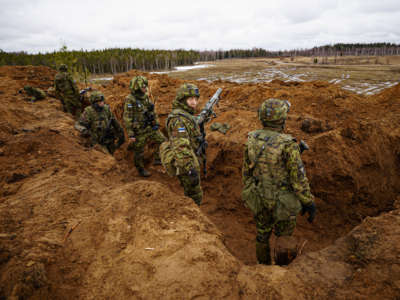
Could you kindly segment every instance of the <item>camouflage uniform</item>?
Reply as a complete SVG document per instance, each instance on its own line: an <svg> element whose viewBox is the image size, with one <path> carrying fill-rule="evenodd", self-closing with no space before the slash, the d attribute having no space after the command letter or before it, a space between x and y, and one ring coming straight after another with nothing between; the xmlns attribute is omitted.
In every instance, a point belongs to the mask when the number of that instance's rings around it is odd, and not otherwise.
<svg viewBox="0 0 400 300"><path fill-rule="evenodd" d="M254 216L257 228L256 252L259 263L271 264L269 238L273 229L276 236L291 236L296 225L296 215L302 207L307 208L313 206L315 215L315 207L303 164L300 155L300 150L296 140L289 135L282 133L289 107L286 102L276 99L268 99L262 105L259 111L259 117L265 128L248 133L249 137L244 150L243 177L244 186L254 179L262 194L262 209ZM294 207L289 215L281 217L278 210L282 205L284 199L289 199Z"/></svg>
<svg viewBox="0 0 400 300"><path fill-rule="evenodd" d="M140 174L145 177L150 176L150 173L144 169L144 149L147 143L151 142L155 142L157 146L154 156L154 164L161 164L159 154L159 147L161 143L165 141L165 138L159 129L159 123L154 109L154 105L150 100L148 94L141 89L147 88L148 82L146 78L142 76L138 76L131 79L130 86L131 92L125 99L123 118L125 123L125 127L129 138L134 138L137 140L129 145L129 149L134 151L134 163Z"/></svg>
<svg viewBox="0 0 400 300"><path fill-rule="evenodd" d="M124 143L124 133L123 129L111 111L108 105L106 104L102 107L98 105L98 102L104 101L104 97L102 93L98 92L94 92L90 97L91 106L86 107L79 120L77 123L85 129L81 130L82 134L90 136L91 144L92 146L98 144L102 146L111 154ZM114 142L118 137L118 142L116 146Z"/></svg>
<svg viewBox="0 0 400 300"><path fill-rule="evenodd" d="M200 183L200 169L199 158L195 154L200 145L202 135L195 116L193 108L187 105L186 100L190 97L199 97L198 88L191 84L185 84L179 88L175 99L172 105L172 112L169 114L166 125L171 146L174 152L175 160L177 168L177 176L184 189L184 195L192 198L197 205L201 204L203 194Z"/></svg>
<svg viewBox="0 0 400 300"><path fill-rule="evenodd" d="M27 95L31 96L30 100L33 102L39 100L43 99L46 97L46 93L42 90L41 89L30 86L24 86L24 91L25 91Z"/></svg>
<svg viewBox="0 0 400 300"><path fill-rule="evenodd" d="M59 68L59 73L56 74L54 81L54 83L56 98L60 99L63 105L63 110L77 117L79 117L82 109L82 105L80 99L79 91L74 80L73 80L71 75L67 71L67 66L63 64Z"/></svg>

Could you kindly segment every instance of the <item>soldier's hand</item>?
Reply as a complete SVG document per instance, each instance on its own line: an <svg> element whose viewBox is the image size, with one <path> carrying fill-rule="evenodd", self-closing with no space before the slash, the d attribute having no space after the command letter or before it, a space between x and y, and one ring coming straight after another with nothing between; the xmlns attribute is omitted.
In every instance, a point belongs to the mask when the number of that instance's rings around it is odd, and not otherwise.
<svg viewBox="0 0 400 300"><path fill-rule="evenodd" d="M129 140L131 142L136 142L136 138L134 137L130 137Z"/></svg>
<svg viewBox="0 0 400 300"><path fill-rule="evenodd" d="M303 205L302 203L302 208L301 215L304 215L306 212L309 215L307 219L309 223L312 223L315 217L316 211L316 207L314 202L312 202L312 203L308 205Z"/></svg>
<svg viewBox="0 0 400 300"><path fill-rule="evenodd" d="M193 169L190 169L188 173L188 177L192 186L195 186L199 184L200 183L199 176L200 178L199 174L196 169L192 168Z"/></svg>
<svg viewBox="0 0 400 300"><path fill-rule="evenodd" d="M123 136L121 136L118 140L117 144L117 148L121 147L121 146L125 141L125 137Z"/></svg>

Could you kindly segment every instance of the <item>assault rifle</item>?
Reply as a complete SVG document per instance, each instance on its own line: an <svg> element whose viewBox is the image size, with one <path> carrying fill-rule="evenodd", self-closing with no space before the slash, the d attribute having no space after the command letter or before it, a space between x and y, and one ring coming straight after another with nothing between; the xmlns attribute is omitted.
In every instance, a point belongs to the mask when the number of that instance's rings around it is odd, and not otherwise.
<svg viewBox="0 0 400 300"><path fill-rule="evenodd" d="M113 142L115 138L114 136L114 132L113 127L114 129L114 123L115 121L113 117L112 116L108 122L106 127L103 131L103 133L100 140L100 144L103 144L103 146L106 142L112 140Z"/></svg>
<svg viewBox="0 0 400 300"><path fill-rule="evenodd" d="M149 108L148 110L144 112L144 121L143 128L145 128L148 126L152 126L152 128L155 124L156 119L155 116L154 108L154 104L150 102Z"/></svg>
<svg viewBox="0 0 400 300"><path fill-rule="evenodd" d="M80 101L82 102L84 101L84 97L85 95L88 91L92 91L92 89L93 88L90 87L80 90L79 94L80 96Z"/></svg>
<svg viewBox="0 0 400 300"><path fill-rule="evenodd" d="M304 140L300 140L299 146L300 150L300 154L302 154L305 150L309 150L309 146L308 145Z"/></svg>
<svg viewBox="0 0 400 300"><path fill-rule="evenodd" d="M203 172L205 176L207 174L206 163L206 149L208 145L206 139L206 135L204 125L212 119L210 118L217 117L213 109L215 105L219 103L219 97L222 92L222 88L218 88L216 92L212 97L205 105L197 117L197 123L200 129L201 135L199 138L199 142L200 144L196 152L196 155L199 156L201 155L203 159Z"/></svg>

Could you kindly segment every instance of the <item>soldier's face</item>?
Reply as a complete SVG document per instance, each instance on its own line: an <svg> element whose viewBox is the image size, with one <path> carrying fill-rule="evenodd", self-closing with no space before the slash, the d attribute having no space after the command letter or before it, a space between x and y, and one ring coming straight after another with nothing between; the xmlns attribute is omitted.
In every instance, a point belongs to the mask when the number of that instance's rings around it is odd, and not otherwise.
<svg viewBox="0 0 400 300"><path fill-rule="evenodd" d="M98 104L99 107L104 107L105 102L103 101L99 101Z"/></svg>
<svg viewBox="0 0 400 300"><path fill-rule="evenodd" d="M147 91L147 86L145 86L141 88L142 93L144 93L144 95Z"/></svg>
<svg viewBox="0 0 400 300"><path fill-rule="evenodd" d="M198 102L198 98L196 97L188 97L186 101L188 106L194 109L196 109Z"/></svg>

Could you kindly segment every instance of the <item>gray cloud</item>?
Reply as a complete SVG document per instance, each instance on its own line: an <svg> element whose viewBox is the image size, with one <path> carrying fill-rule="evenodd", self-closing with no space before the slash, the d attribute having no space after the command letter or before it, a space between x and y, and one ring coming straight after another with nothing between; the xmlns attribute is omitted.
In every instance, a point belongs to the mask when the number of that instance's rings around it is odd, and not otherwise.
<svg viewBox="0 0 400 300"><path fill-rule="evenodd" d="M297 1L291 0L277 1L249 0L245 2L237 0L225 1L205 0L188 4L177 0L163 1L159 0L147 1L99 0L80 1L38 0L34 1L18 0L0 0L0 49L7 51L47 52L57 50L65 43L69 49L102 49L112 47L133 47L153 49L223 49L260 47L272 50L303 48L338 42L400 42L400 5L398 1L386 0L339 0L325 1L309 0Z"/></svg>

